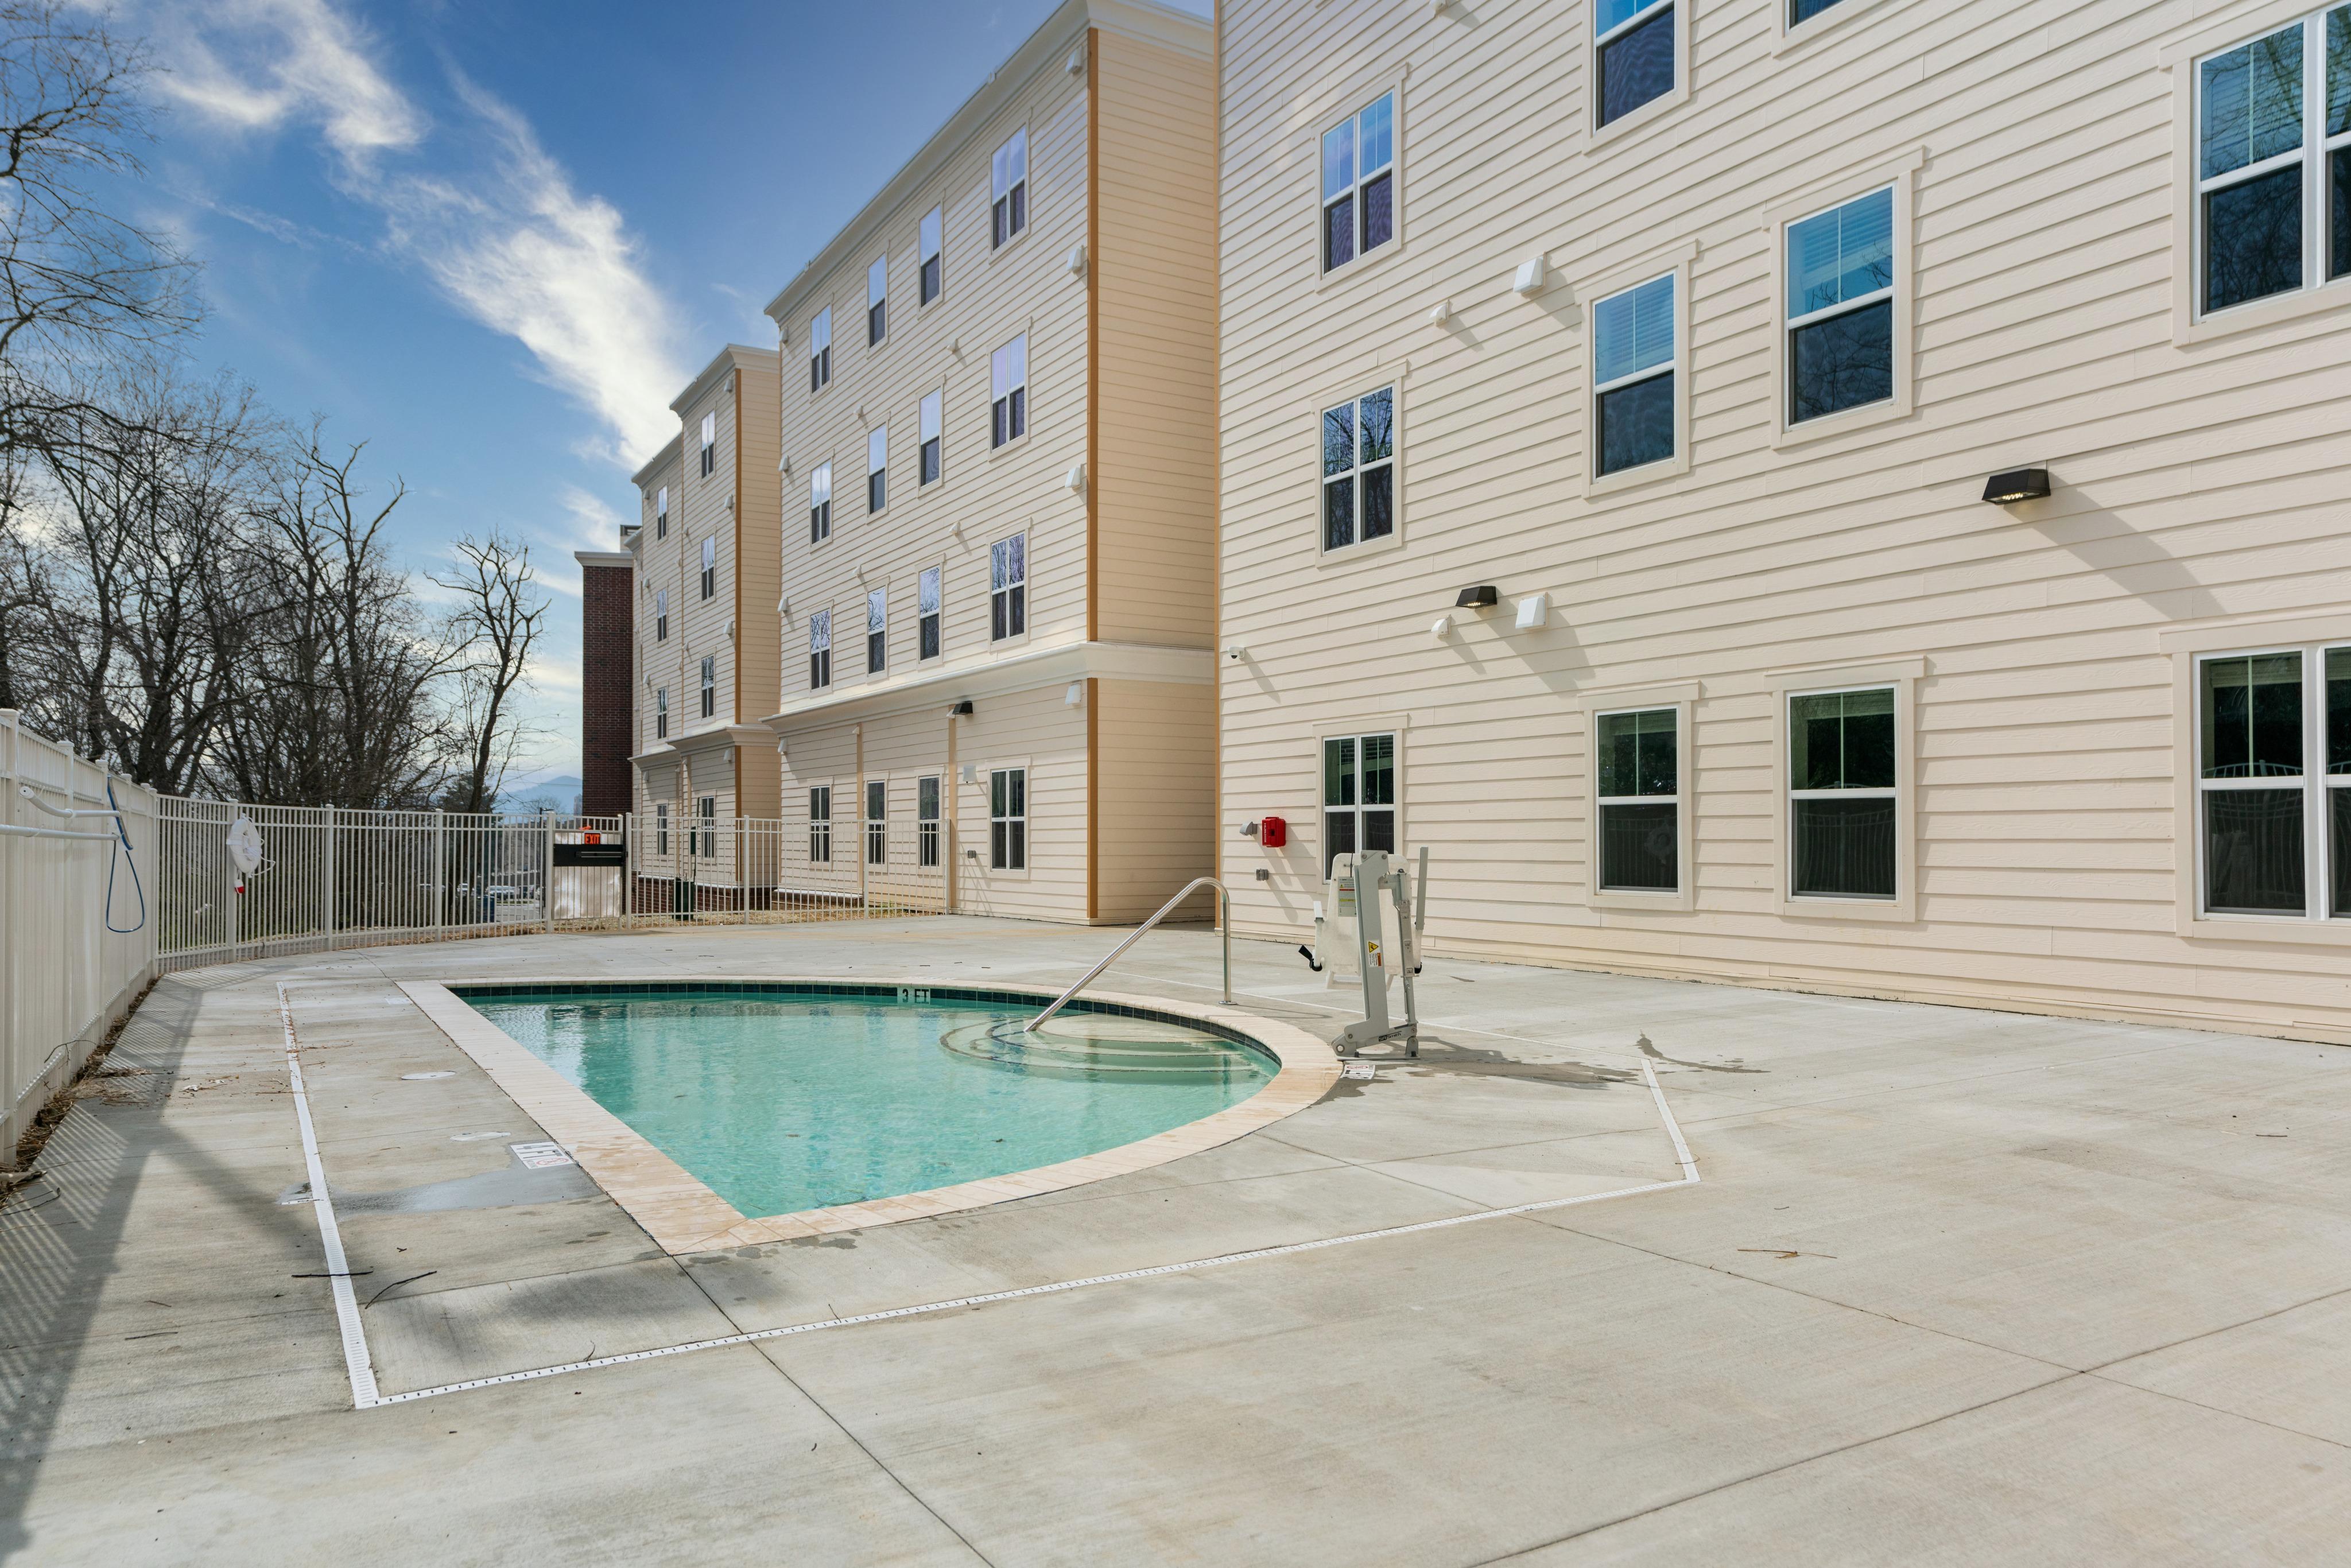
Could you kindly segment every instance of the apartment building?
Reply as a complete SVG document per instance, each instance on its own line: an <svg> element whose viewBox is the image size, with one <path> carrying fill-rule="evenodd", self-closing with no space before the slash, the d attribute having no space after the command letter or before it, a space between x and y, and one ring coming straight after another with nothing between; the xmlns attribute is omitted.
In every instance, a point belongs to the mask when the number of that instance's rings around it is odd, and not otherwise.
<svg viewBox="0 0 2351 1568"><path fill-rule="evenodd" d="M1363 846L1431 851L1428 936L1435 952L2351 1041L2351 7L2249 0L1479 0L1475 4L1230 0L1219 7L1222 668L1219 852L1244 932L1305 933L1332 853ZM1278 849L1244 830L1277 817L1291 830Z"/></svg>
<svg viewBox="0 0 2351 1568"><path fill-rule="evenodd" d="M644 877L730 887L750 873L735 836L700 831L695 823L777 814L772 737L758 722L776 706L777 506L778 353L728 344L672 402L681 433L635 475L642 523L628 542L636 559L634 739L631 758L640 826L639 871Z"/></svg>
<svg viewBox="0 0 2351 1568"><path fill-rule="evenodd" d="M781 700L764 715L780 766L784 848L776 876L788 891L906 898L925 905L1064 921L1128 921L1144 916L1212 862L1214 828L1214 74L1208 29L1201 18L1131 0L1069 0L768 306L782 341Z"/></svg>

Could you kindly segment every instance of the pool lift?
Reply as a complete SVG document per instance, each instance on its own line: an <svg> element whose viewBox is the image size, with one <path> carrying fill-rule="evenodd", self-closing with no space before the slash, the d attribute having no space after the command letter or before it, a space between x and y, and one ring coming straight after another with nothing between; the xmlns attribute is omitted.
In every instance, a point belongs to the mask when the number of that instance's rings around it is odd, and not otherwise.
<svg viewBox="0 0 2351 1568"><path fill-rule="evenodd" d="M1325 974L1327 986L1337 987L1351 977L1360 982L1364 1018L1344 1028L1335 1043L1343 1055L1359 1057L1366 1048L1402 1038L1407 1058L1417 1058L1419 1045L1415 979L1422 966L1421 936L1425 924L1428 852L1424 845L1412 870L1384 851L1342 852L1333 857L1322 900L1316 905L1314 945L1301 948L1311 967ZM1401 981L1404 1018L1400 1023L1391 1022L1388 992Z"/></svg>

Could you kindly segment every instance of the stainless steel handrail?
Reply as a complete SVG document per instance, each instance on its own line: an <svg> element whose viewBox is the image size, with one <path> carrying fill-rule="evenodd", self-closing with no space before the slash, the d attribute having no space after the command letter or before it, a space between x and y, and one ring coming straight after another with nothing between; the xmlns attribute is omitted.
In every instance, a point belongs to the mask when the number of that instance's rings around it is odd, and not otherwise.
<svg viewBox="0 0 2351 1568"><path fill-rule="evenodd" d="M1202 876L1188 883L1024 1028L1032 1032L1051 1019L1078 993L1105 971L1123 954L1194 892L1204 884L1217 889L1219 898L1219 921L1223 940L1223 1001L1229 1006L1233 1000L1231 979L1231 929L1228 891L1215 877Z"/></svg>

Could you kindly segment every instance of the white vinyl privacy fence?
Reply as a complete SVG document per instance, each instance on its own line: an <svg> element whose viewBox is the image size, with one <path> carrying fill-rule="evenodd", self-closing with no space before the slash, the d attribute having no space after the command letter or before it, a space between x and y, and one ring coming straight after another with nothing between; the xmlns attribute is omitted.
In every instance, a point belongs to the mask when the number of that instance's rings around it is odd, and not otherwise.
<svg viewBox="0 0 2351 1568"><path fill-rule="evenodd" d="M153 917L157 799L20 726L16 711L0 709L0 1168L12 1164L15 1145L50 1095L70 1080L155 973L157 937Z"/></svg>

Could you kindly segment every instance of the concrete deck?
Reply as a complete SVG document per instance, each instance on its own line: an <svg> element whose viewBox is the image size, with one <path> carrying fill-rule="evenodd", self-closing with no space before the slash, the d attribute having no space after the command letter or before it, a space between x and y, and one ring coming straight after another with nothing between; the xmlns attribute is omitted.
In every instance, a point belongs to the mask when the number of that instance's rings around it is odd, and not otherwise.
<svg viewBox="0 0 2351 1568"><path fill-rule="evenodd" d="M1427 1055L1230 1144L1085 1186L875 1229L671 1258L578 1173L508 1173L507 1146L544 1134L397 988L455 976L852 975L1049 984L1074 977L1114 934L966 919L743 931L712 928L363 950L167 977L132 1019L106 1079L57 1132L34 1187L0 1208L0 1554L31 1563L897 1563L2336 1562L2351 1504L2351 1051L2276 1040L1438 961L1425 978ZM352 1261L374 1373L387 1394L619 1353L1671 1180L1678 1166L1640 1068L1654 1067L1705 1180L1666 1191L354 1410L324 1265L277 1012L279 980L292 996L321 1155ZM1330 1035L1335 998L1284 949L1238 944L1240 1006ZM1176 930L1149 936L1116 972L1119 988L1198 1003L1214 998L1215 937Z"/></svg>

